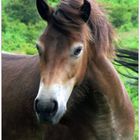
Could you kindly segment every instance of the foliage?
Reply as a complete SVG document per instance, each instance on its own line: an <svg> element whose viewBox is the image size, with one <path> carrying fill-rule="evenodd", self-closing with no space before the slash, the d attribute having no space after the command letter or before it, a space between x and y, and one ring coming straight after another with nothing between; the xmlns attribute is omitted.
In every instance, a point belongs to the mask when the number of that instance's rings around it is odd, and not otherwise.
<svg viewBox="0 0 140 140"><path fill-rule="evenodd" d="M17 19L21 22L26 23L24 24L33 23L31 24L37 23L40 19L40 18L37 12L35 5L35 0L9 0L11 1L7 0L10 1L5 4L4 5L4 10L7 14L7 16L8 16L10 20L14 20ZM48 3L53 7L55 7L59 0L48 0ZM5 3L4 0L3 3Z"/></svg>
<svg viewBox="0 0 140 140"><path fill-rule="evenodd" d="M35 4L35 0L2 0L2 34L2 50L16 53L33 54L37 53L36 49L35 48L36 41L39 36L47 25L39 16L36 9ZM108 13L108 17L109 19L112 23L117 33L118 43L119 46L123 46L123 47L132 49L137 49L138 47L138 0L97 0L106 10ZM125 77L121 76L121 78L124 82L127 90L132 100L135 109L136 115L136 125L135 138L133 139L137 140L138 138L138 91L137 86L131 86L136 82L130 80ZM51 6L55 7L60 0L48 0L48 2ZM121 67L116 68L122 72L126 72L125 68ZM133 72L130 73L134 74Z"/></svg>

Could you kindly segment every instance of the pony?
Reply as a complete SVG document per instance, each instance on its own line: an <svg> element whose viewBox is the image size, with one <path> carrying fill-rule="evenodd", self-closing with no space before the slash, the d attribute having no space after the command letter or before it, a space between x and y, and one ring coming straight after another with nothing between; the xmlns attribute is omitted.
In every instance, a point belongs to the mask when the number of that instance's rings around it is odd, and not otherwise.
<svg viewBox="0 0 140 140"><path fill-rule="evenodd" d="M119 76L112 63L112 61L115 56L115 47L113 46L114 36L114 32L112 27L101 8L94 0L62 0L55 10L42 0L36 0L37 9L40 15L48 24L45 30L39 38L36 45L38 51L38 55L31 56L21 55L15 55L3 54L2 59L2 112L3 140L37 140L41 139L46 140L132 140L134 132L134 113L132 105L124 86Z"/></svg>

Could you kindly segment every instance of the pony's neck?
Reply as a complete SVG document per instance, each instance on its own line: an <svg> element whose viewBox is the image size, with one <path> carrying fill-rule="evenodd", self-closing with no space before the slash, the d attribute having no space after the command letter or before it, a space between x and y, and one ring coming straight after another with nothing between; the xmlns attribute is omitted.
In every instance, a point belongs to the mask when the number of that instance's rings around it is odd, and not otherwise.
<svg viewBox="0 0 140 140"><path fill-rule="evenodd" d="M74 89L71 99L69 102L68 106L69 106L68 110L69 110L66 114L65 118L67 119L64 121L69 123L67 124L66 124L70 129L71 133L73 134L74 138L78 139L83 140L97 139L104 138L109 140L111 138L112 134L111 116L110 114L111 112L108 104L103 94L97 92L89 83L89 81L85 81L82 85Z"/></svg>

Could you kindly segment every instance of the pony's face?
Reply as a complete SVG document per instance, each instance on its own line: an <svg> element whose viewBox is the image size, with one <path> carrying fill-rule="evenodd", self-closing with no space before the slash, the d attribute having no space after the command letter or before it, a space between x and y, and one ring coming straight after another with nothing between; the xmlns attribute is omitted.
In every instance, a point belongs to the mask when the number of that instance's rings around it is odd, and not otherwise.
<svg viewBox="0 0 140 140"><path fill-rule="evenodd" d="M37 47L40 57L40 65L41 77L39 91L37 96L35 100L35 109L38 119L42 122L48 122L54 124L58 123L59 121L66 111L67 105L68 100L70 96L75 85L79 83L82 79L86 70L87 58L87 49L85 40L84 31L82 28L79 28L78 31L73 33L69 32L63 28L59 28L54 25L54 20L50 19L45 20L49 20L47 29L45 31L38 40ZM44 3L42 0L38 0L37 3L40 8L42 7L42 1L44 5ZM82 6L85 4L86 6L90 4L85 2ZM52 12L51 13L47 15L47 19L50 14L52 15ZM52 10L47 10L50 11ZM54 14L53 10L52 11Z"/></svg>

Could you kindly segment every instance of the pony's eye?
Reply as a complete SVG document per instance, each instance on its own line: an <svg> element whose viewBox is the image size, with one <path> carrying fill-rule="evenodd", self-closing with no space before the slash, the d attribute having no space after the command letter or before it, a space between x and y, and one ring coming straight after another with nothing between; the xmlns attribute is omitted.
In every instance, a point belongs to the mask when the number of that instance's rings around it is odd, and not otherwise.
<svg viewBox="0 0 140 140"><path fill-rule="evenodd" d="M74 57L75 56L78 56L81 52L82 51L82 47L80 46L76 48L75 48L73 52Z"/></svg>
<svg viewBox="0 0 140 140"><path fill-rule="evenodd" d="M72 58L79 58L81 55L83 51L84 47L83 43L81 42L77 42L73 43L73 44L71 48L70 53L70 54Z"/></svg>

